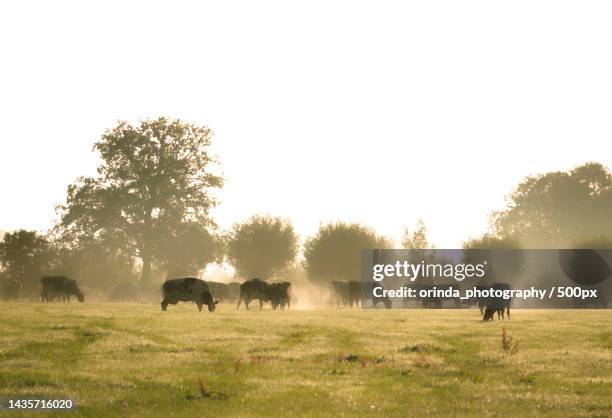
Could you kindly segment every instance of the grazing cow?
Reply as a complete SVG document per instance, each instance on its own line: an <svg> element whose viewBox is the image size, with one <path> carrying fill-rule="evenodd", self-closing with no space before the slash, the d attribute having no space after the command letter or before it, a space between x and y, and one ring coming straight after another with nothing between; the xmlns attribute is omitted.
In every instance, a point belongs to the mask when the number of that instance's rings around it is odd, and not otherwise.
<svg viewBox="0 0 612 418"><path fill-rule="evenodd" d="M75 280L69 278L64 276L45 276L41 278L41 298L43 302L48 302L56 296L63 301L70 301L70 295L75 295L80 302L84 302L84 296L78 287Z"/></svg>
<svg viewBox="0 0 612 418"><path fill-rule="evenodd" d="M380 283L356 281L349 281L349 303L352 308L354 304L358 308L360 305L360 301L371 301L374 308L379 303L383 303L386 309L390 309L392 305L391 300L387 297L374 296L374 289L378 288L385 289Z"/></svg>
<svg viewBox="0 0 612 418"><path fill-rule="evenodd" d="M469 307L477 306L480 310L480 314L483 315L485 310L486 304L488 298L482 297L473 297L471 298L462 302ZM479 292L483 290L489 289L489 286L477 285L473 287Z"/></svg>
<svg viewBox="0 0 612 418"><path fill-rule="evenodd" d="M17 300L20 298L23 287L21 282L16 280L8 279L4 279L0 281L0 297L6 301Z"/></svg>
<svg viewBox="0 0 612 418"><path fill-rule="evenodd" d="M270 294L270 298L272 305L272 307L275 311L278 307L283 311L286 305L290 309L291 301L291 282L281 282L279 283L272 283L269 288Z"/></svg>
<svg viewBox="0 0 612 418"><path fill-rule="evenodd" d="M218 299L222 302L229 299L229 294L227 285L223 283L211 281L206 281L207 284L213 297Z"/></svg>
<svg viewBox="0 0 612 418"><path fill-rule="evenodd" d="M336 306L348 306L349 304L350 293L349 292L349 283L345 281L341 280L335 280L330 283L331 297L331 302L336 304Z"/></svg>
<svg viewBox="0 0 612 418"><path fill-rule="evenodd" d="M493 320L493 316L497 311L498 319L504 319L504 310L507 310L507 316L510 320L510 307L511 299L506 299L499 297L492 296L486 299L485 311L484 312L483 321ZM493 283L489 289L494 290L510 290L511 288L509 284L505 283Z"/></svg>
<svg viewBox="0 0 612 418"><path fill-rule="evenodd" d="M254 278L245 282L240 285L240 294L237 306L238 310L242 301L243 301L247 310L249 310L248 306L251 301L258 298L260 305L260 311L263 307L263 302L271 301L270 294L270 284L258 278Z"/></svg>
<svg viewBox="0 0 612 418"><path fill-rule="evenodd" d="M239 282L232 282L227 285L228 300L231 301L236 301L239 299L240 295L240 287L241 283Z"/></svg>
<svg viewBox="0 0 612 418"><path fill-rule="evenodd" d="M216 306L219 302L218 300L214 301L209 288L205 281L194 278L181 278L168 280L162 285L163 299L161 303L161 307L162 311L166 311L168 304L176 304L180 301L187 302L191 301L196 303L198 310L201 311L203 305L207 305L210 312L214 311Z"/></svg>

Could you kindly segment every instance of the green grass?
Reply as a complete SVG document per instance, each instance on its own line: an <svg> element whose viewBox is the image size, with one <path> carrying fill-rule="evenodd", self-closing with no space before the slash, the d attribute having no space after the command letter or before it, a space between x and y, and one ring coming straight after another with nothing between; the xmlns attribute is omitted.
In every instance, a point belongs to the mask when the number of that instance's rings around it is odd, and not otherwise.
<svg viewBox="0 0 612 418"><path fill-rule="evenodd" d="M511 321L480 322L477 310L417 310L369 311L323 308L305 311L236 311L232 305L222 305L216 313L198 312L194 305L181 304L161 313L159 305L131 304L66 304L2 303L0 329L0 397L68 397L77 400L78 411L70 416L379 416L585 416L612 417L612 311L533 310L513 311ZM513 350L506 352L502 347L502 326L512 339Z"/></svg>

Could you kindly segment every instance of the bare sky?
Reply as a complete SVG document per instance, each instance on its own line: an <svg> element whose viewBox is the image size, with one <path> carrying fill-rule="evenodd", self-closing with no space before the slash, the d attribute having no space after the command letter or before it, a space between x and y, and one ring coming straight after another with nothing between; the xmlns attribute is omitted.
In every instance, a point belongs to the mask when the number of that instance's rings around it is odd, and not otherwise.
<svg viewBox="0 0 612 418"><path fill-rule="evenodd" d="M526 175L553 170L565 170L586 161L599 161L612 167L612 3L604 1L529 1L313 2L205 2L153 1L47 2L17 1L0 3L0 229L47 229L53 220L53 207L64 200L67 185L80 175L94 175L97 159L90 149L103 131L120 119L137 122L139 118L165 115L211 126L215 132L214 147L227 181L214 216L223 228L256 212L290 217L301 235L313 234L321 221L341 220L364 222L397 239L403 226L423 216L438 247L453 247L485 230L489 213L504 204L504 196Z"/></svg>

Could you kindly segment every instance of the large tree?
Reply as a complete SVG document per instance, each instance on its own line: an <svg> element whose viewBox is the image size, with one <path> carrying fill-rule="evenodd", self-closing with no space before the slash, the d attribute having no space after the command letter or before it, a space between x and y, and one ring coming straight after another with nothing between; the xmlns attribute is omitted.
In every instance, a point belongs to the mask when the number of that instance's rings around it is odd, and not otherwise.
<svg viewBox="0 0 612 418"><path fill-rule="evenodd" d="M209 171L210 165L214 160L207 150L211 142L212 131L207 127L161 117L157 119L144 120L138 126L121 121L113 128L105 132L93 148L101 154L102 163L98 168L98 177L83 177L69 187L66 203L59 207L61 218L59 229L62 235L77 243L82 240L88 241L101 234L112 237L115 242L121 243L121 249L141 259L142 263L141 277L143 285L148 284L158 243L170 237L186 222L196 223L205 228L215 226L209 216L209 209L216 203L209 193L211 188L221 187L222 179Z"/></svg>
<svg viewBox="0 0 612 418"><path fill-rule="evenodd" d="M492 220L494 232L499 237L516 237L526 248L571 247L574 243L601 237L608 239L612 238L612 176L606 167L597 163L587 163L568 172L553 172L525 178L508 197L508 205L504 210L494 213Z"/></svg>
<svg viewBox="0 0 612 418"><path fill-rule="evenodd" d="M22 282L27 293L32 293L37 287L38 279L48 271L54 258L54 253L51 245L47 239L43 236L34 231L19 230L11 233L5 233L3 239L0 243L0 264L5 275L10 278Z"/></svg>
<svg viewBox="0 0 612 418"><path fill-rule="evenodd" d="M277 275L290 266L295 259L299 248L299 239L290 222L278 217L256 215L243 222L236 223L226 237L226 251L228 260L236 270L239 276L246 278L258 277L263 279L267 279Z"/></svg>
<svg viewBox="0 0 612 418"><path fill-rule="evenodd" d="M321 226L316 235L307 240L304 251L304 267L310 280L316 283L324 284L336 280L360 280L361 274L361 249L379 249L392 248L392 244L386 239L377 235L373 229L356 223L337 222Z"/></svg>

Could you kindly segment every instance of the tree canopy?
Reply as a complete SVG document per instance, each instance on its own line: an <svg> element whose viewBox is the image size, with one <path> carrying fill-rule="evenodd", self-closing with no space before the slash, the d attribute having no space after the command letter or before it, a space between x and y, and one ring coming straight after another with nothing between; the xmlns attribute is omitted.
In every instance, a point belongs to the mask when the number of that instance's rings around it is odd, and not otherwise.
<svg viewBox="0 0 612 418"><path fill-rule="evenodd" d="M508 197L508 205L504 210L494 213L492 219L492 224L495 234L500 237L515 237L527 248L571 247L575 243L600 237L604 240L609 240L612 236L612 176L606 167L598 163L587 163L567 172L554 172L528 177L520 183Z"/></svg>
<svg viewBox="0 0 612 418"><path fill-rule="evenodd" d="M35 290L36 284L43 274L45 274L50 267L54 257L52 246L46 238L35 231L28 231L23 229L10 233L5 233L2 241L0 241L0 262L4 275L14 280L20 281L24 286L25 293L30 293Z"/></svg>
<svg viewBox="0 0 612 418"><path fill-rule="evenodd" d="M110 237L124 251L142 260L142 283L149 281L153 261L160 243L177 235L185 222L198 224L200 228L213 228L214 224L209 216L209 209L216 203L209 193L211 188L222 187L222 179L208 170L215 159L206 151L211 143L212 131L207 127L161 117L144 120L137 126L121 121L113 128L106 131L94 147L101 155L102 163L98 168L98 177L82 177L69 187L65 204L59 206L61 220L58 226L59 232L76 246L102 235Z"/></svg>
<svg viewBox="0 0 612 418"><path fill-rule="evenodd" d="M257 277L263 279L267 279L277 275L292 264L297 255L299 247L299 240L290 221L277 217L256 215L243 222L236 223L226 237L226 249L228 260L236 270L239 276L247 279Z"/></svg>
<svg viewBox="0 0 612 418"><path fill-rule="evenodd" d="M361 274L361 249L376 249L391 248L392 244L385 238L377 235L373 229L356 223L337 222L321 226L316 235L307 240L304 247L304 267L310 280L320 284L328 283L334 280L360 280Z"/></svg>

